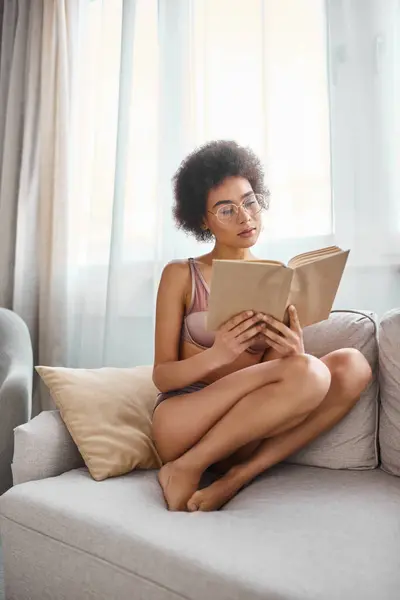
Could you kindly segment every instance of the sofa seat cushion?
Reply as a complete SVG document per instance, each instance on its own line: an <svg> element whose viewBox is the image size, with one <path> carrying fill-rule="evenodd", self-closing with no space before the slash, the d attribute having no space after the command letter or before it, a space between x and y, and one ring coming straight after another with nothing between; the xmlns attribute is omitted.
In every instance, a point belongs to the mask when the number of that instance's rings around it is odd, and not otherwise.
<svg viewBox="0 0 400 600"><path fill-rule="evenodd" d="M134 472L116 479L94 482L84 467L47 480L25 483L15 487L0 499L1 523L7 564L17 555L31 561L33 568L28 569L26 562L18 577L43 575L49 598L110 598L162 598L230 600L351 600L355 598L397 600L400 587L400 480L379 470L358 472L330 470L292 465L280 465L258 479L235 498L219 513L174 513L166 510L154 471ZM73 587L84 572L89 585L96 585L96 580L91 574L90 558L94 556L99 560L104 583L87 597ZM146 595L117 588L118 573L135 573L135 580L154 587ZM68 569L73 573L67 584L70 596L61 594ZM13 527L18 541L13 545ZM46 540L52 551L46 553ZM154 586L163 593L155 594ZM113 594L108 587L113 582ZM30 539L32 547L23 540Z"/></svg>

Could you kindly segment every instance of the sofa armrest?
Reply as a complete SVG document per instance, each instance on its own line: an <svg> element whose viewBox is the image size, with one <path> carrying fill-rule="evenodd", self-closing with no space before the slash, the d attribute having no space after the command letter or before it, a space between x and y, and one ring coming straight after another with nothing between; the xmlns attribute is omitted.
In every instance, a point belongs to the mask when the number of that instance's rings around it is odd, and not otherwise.
<svg viewBox="0 0 400 600"><path fill-rule="evenodd" d="M30 421L15 428L14 433L14 453L12 466L13 484L15 485L29 481L42 479L59 475L67 471L84 466L84 462L63 421L58 410L44 411Z"/></svg>

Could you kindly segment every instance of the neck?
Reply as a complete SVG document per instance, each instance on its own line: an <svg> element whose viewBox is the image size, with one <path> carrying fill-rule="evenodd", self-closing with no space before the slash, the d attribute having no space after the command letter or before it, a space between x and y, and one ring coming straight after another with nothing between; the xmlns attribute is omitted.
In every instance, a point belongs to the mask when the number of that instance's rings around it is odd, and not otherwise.
<svg viewBox="0 0 400 600"><path fill-rule="evenodd" d="M231 247L220 245L216 243L213 250L211 251L210 256L211 259L228 260L250 260L254 258L249 248L239 248Z"/></svg>

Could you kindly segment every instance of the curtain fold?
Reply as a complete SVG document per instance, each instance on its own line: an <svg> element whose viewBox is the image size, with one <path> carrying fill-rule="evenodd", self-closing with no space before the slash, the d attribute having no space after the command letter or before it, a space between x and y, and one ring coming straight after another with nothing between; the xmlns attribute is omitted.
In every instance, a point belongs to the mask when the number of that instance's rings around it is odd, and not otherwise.
<svg viewBox="0 0 400 600"><path fill-rule="evenodd" d="M18 195L16 199L17 215L15 261L13 288L13 303L12 308L23 317L29 327L34 347L34 356L38 357L39 317L39 241L42 233L39 216L40 212L40 154L41 150L40 129L40 108L42 77L41 59L42 55L43 1L39 0L34 11L31 11L27 31L26 89L24 99L24 123L22 139L22 150L20 160L20 174Z"/></svg>
<svg viewBox="0 0 400 600"><path fill-rule="evenodd" d="M4 0L0 0L0 62L1 60L1 49L2 31L3 18L4 10Z"/></svg>
<svg viewBox="0 0 400 600"><path fill-rule="evenodd" d="M76 21L77 1L51 0L44 0L41 58L41 79L39 124L40 128L39 213L38 261L39 287L39 307L38 320L40 325L38 339L38 354L43 364L65 364L67 355L65 345L68 324L67 302L67 278L68 246L67 209L70 193L70 162L71 158L70 135L71 72L73 60L73 52L70 33L71 27ZM23 289L20 297L25 296Z"/></svg>
<svg viewBox="0 0 400 600"><path fill-rule="evenodd" d="M0 305L14 309L27 323L31 334L36 362L43 364L65 364L68 321L67 268L68 257L67 240L68 236L67 221L71 158L70 117L71 87L76 51L73 43L81 2L77 0L16 0L5 2L1 46L0 87L0 216L1 229L0 250ZM34 413L53 405L43 389L40 398L37 392L33 409Z"/></svg>
<svg viewBox="0 0 400 600"><path fill-rule="evenodd" d="M129 167L129 136L131 117L131 108L133 92L133 60L136 0L125 0L122 7L121 40L121 53L118 98L118 120L115 159L115 174L113 192L112 215L110 225L110 248L106 288L106 299L104 317L104 333L101 362L106 365L111 359L114 333L117 327L116 318L118 319L118 298L120 291L120 268L123 258L124 212L124 207L126 191L127 174Z"/></svg>
<svg viewBox="0 0 400 600"><path fill-rule="evenodd" d="M18 0L18 2L5 1L2 28L0 76L0 222L2 226L0 260L0 305L11 307L13 303L13 284L15 257L16 227L18 206L17 201L20 171L24 117L23 111L26 79L26 44L30 9L28 0Z"/></svg>

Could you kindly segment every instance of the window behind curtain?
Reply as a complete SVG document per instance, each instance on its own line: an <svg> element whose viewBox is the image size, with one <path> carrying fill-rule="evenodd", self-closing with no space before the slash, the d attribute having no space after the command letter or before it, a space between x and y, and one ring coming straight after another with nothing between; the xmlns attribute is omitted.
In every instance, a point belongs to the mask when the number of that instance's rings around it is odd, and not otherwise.
<svg viewBox="0 0 400 600"><path fill-rule="evenodd" d="M264 238L292 238L325 235L332 233L328 93L324 2L317 0L246 0L203 0L194 3L193 22L193 82L196 92L193 96L194 111L191 116L198 130L197 141L215 138L233 138L252 147L262 158L266 165L268 184L271 190L271 209L265 224Z"/></svg>
<svg viewBox="0 0 400 600"><path fill-rule="evenodd" d="M183 100L183 111L170 118L180 118L188 150L210 139L226 138L250 145L261 157L266 167L268 185L271 191L271 208L266 217L261 242L291 238L319 238L332 234L329 121L324 2L319 0L185 0L185 10L180 21L178 0L173 9L178 11L176 26L170 30L170 40L174 39L180 27L185 28L185 41L181 49L184 76L175 79L171 71L171 93L178 93ZM76 149L73 178L74 191L70 214L72 249L75 259L82 264L108 264L111 245L117 241L122 261L152 260L160 247L160 219L169 218L172 197L158 194L160 117L162 110L159 93L160 69L159 17L157 0L125 1L136 9L124 12L133 18L132 27L122 27L124 2L120 0L94 0L89 5L80 36L80 72L75 95ZM117 171L116 156L118 134L124 136L123 153L126 169ZM123 86L128 84L129 106L122 106L126 118L121 121L121 78ZM129 49L130 57L121 55Z"/></svg>

